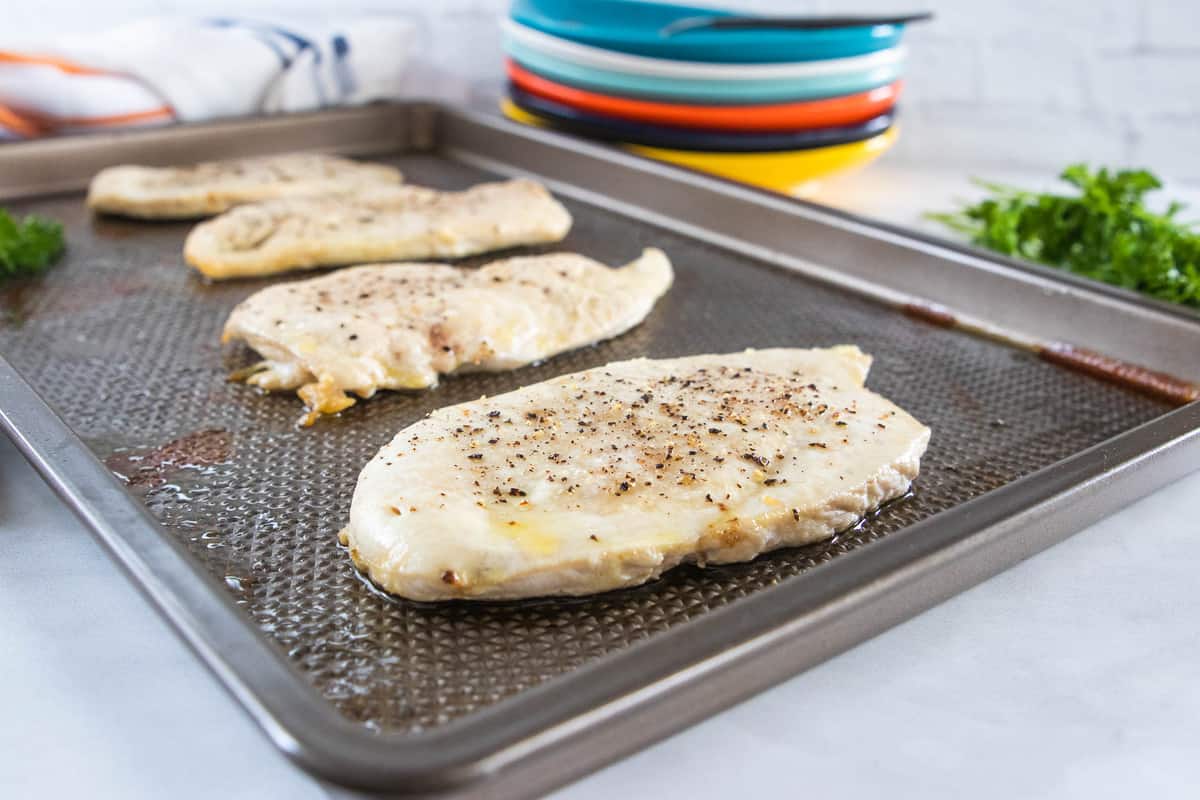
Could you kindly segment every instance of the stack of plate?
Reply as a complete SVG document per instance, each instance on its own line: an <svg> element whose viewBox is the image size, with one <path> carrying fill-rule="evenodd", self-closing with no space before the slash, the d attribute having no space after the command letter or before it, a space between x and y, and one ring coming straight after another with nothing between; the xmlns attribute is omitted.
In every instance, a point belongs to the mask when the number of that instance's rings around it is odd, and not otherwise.
<svg viewBox="0 0 1200 800"><path fill-rule="evenodd" d="M650 156L784 192L797 192L810 180L873 160L895 140L895 104L900 91L905 49L900 45L903 24L881 24L811 28L712 26L712 20L734 20L728 12L635 0L515 0L504 28L510 96L501 105L509 118L622 144Z"/></svg>

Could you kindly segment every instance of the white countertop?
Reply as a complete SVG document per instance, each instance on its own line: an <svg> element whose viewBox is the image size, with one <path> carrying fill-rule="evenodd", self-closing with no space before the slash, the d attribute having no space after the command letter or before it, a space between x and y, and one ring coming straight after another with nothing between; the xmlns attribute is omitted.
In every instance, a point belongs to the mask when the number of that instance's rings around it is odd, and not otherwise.
<svg viewBox="0 0 1200 800"><path fill-rule="evenodd" d="M1195 473L992 580L778 687L558 792L555 800L622 797L703 798L754 796L840 798L1065 798L1192 797L1200 781L1200 682L1195 677L1200 658L1200 539L1192 506L1200 491L1200 473ZM125 799L326 798L326 790L285 761L6 441L0 439L0 795ZM952 196L969 193L957 174L920 172L886 163L826 185L814 198L904 224L915 224L919 208L943 208Z"/></svg>

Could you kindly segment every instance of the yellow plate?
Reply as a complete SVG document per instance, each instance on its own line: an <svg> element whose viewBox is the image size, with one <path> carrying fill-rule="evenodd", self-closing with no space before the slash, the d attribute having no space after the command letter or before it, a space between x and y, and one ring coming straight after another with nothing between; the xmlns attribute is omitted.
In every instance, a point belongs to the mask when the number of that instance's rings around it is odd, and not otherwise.
<svg viewBox="0 0 1200 800"><path fill-rule="evenodd" d="M881 155L892 146L898 134L897 125L880 134L859 142L805 150L752 153L730 153L675 150L628 144L622 145L634 153L783 193L801 194L816 180L836 173L863 166ZM553 128L551 123L519 108L506 99L501 104L502 112L511 119L534 126Z"/></svg>

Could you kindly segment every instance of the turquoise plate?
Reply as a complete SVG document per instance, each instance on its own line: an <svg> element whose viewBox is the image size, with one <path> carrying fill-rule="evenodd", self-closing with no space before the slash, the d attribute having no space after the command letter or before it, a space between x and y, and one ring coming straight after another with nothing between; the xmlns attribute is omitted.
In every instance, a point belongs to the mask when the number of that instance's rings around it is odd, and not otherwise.
<svg viewBox="0 0 1200 800"><path fill-rule="evenodd" d="M774 63L850 57L896 46L903 33L903 25L881 25L810 30L777 29L690 30L667 36L662 33L663 28L684 18L731 16L730 12L715 9L631 0L516 0L511 7L511 18L523 24L549 34L611 50L660 58L729 63Z"/></svg>
<svg viewBox="0 0 1200 800"><path fill-rule="evenodd" d="M903 62L897 62L863 70L801 78L741 80L700 80L644 75L635 75L579 65L537 52L511 39L505 41L505 51L523 67L546 78L568 85L615 95L718 104L752 104L815 99L864 92L890 83L901 77Z"/></svg>
<svg viewBox="0 0 1200 800"><path fill-rule="evenodd" d="M790 79L842 74L898 62L905 58L905 48L901 46L852 57L798 62L755 64L712 63L655 58L612 51L549 35L510 20L503 20L501 25L504 40L540 54L568 62L580 67L638 75L710 81L723 80Z"/></svg>

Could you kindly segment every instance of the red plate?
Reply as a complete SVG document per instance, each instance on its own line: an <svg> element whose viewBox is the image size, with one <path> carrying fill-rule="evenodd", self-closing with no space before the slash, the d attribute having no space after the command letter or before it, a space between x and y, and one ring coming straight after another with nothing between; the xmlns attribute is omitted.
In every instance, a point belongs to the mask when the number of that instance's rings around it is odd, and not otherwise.
<svg viewBox="0 0 1200 800"><path fill-rule="evenodd" d="M864 122L885 112L894 105L902 87L902 80L861 93L811 101L763 105L713 106L669 103L602 94L557 83L534 73L509 59L506 63L508 74L513 83L528 93L584 111L639 122L671 126L748 132L789 131L849 125Z"/></svg>

